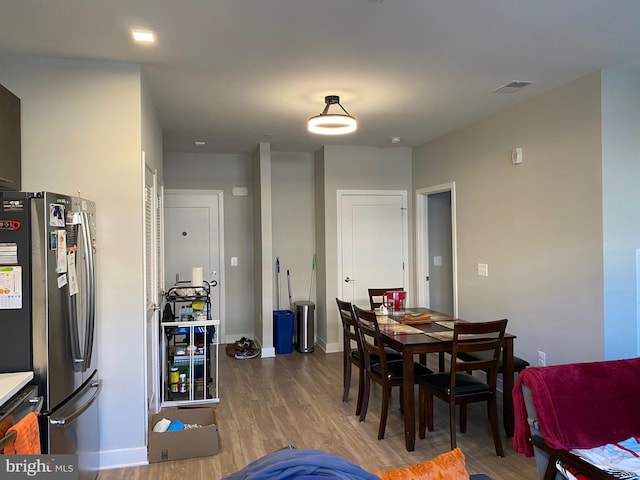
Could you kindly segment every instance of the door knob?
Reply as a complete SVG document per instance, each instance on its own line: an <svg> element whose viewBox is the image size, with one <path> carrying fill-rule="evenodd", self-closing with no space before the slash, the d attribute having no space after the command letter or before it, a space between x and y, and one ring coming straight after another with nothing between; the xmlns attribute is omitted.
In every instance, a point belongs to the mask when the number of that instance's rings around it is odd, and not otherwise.
<svg viewBox="0 0 640 480"><path fill-rule="evenodd" d="M344 280L346 283L355 282L355 279L351 279L350 277L346 277Z"/></svg>

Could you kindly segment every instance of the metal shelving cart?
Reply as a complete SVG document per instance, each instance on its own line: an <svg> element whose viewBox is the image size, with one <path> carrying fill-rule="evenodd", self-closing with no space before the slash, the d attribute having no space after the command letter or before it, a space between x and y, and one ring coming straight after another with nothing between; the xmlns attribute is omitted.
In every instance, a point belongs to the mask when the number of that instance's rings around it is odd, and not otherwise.
<svg viewBox="0 0 640 480"><path fill-rule="evenodd" d="M211 318L210 288L215 285L208 282L201 286L195 286L185 282L180 282L165 293L166 302L172 305L173 321L161 321L162 390L161 406L173 406L189 404L219 403L218 366L219 341L218 332L220 320Z"/></svg>

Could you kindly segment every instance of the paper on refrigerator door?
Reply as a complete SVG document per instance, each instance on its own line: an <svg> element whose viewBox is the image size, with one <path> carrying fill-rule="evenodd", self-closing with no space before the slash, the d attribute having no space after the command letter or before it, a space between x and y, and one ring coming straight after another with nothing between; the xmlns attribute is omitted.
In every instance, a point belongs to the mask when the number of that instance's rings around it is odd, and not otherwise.
<svg viewBox="0 0 640 480"><path fill-rule="evenodd" d="M22 309L22 266L4 266L0 268L0 309Z"/></svg>
<svg viewBox="0 0 640 480"><path fill-rule="evenodd" d="M63 273L67 272L67 257L66 234L66 230L61 229L56 231L56 273Z"/></svg>
<svg viewBox="0 0 640 480"><path fill-rule="evenodd" d="M69 292L70 296L76 295L79 291L77 279L75 259L75 252L70 252L67 257L68 259L68 270Z"/></svg>

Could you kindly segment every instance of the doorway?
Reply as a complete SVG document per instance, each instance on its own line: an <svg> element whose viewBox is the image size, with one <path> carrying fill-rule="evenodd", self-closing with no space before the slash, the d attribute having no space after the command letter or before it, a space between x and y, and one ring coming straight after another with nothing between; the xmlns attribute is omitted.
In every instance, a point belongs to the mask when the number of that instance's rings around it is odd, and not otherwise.
<svg viewBox="0 0 640 480"><path fill-rule="evenodd" d="M351 191L339 190L337 194L338 216L338 269L340 298L365 308L369 305L368 288L386 288L401 287L407 290L409 284L408 277L408 236L407 197L406 191Z"/></svg>
<svg viewBox="0 0 640 480"><path fill-rule="evenodd" d="M418 304L427 306L431 309L458 317L457 280L457 260L455 182L416 190L416 234L417 282Z"/></svg>
<svg viewBox="0 0 640 480"><path fill-rule="evenodd" d="M223 238L223 192L218 190L164 190L164 248L165 256L164 269L165 273L164 282L165 290L179 281L191 282L192 268L202 267L203 271L203 279L211 283L211 319L220 319L220 329L218 336L220 343L225 343L224 296L224 280L223 261L224 257Z"/></svg>

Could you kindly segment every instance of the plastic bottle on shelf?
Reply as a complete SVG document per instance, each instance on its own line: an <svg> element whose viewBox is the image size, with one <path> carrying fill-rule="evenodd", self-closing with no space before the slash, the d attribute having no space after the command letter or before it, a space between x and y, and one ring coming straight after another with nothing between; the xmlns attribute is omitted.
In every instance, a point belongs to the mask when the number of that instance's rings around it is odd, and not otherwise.
<svg viewBox="0 0 640 480"><path fill-rule="evenodd" d="M170 370L169 383L170 381L170 388L171 392L177 393L179 388L178 384L179 382L179 372L177 367L172 367Z"/></svg>

